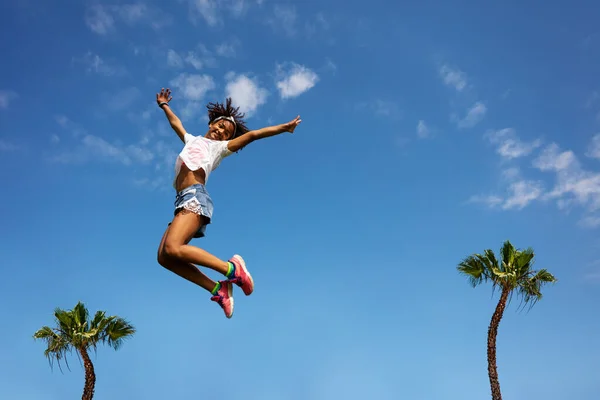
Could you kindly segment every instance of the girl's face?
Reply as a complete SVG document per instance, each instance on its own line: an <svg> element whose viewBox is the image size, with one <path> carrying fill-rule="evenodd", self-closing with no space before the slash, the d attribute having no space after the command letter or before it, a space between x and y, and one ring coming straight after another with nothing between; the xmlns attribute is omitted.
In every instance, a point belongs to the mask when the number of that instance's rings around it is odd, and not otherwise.
<svg viewBox="0 0 600 400"><path fill-rule="evenodd" d="M227 120L219 120L209 125L209 129L205 137L212 140L217 140L221 141L228 140L233 136L234 132L234 126L232 122Z"/></svg>

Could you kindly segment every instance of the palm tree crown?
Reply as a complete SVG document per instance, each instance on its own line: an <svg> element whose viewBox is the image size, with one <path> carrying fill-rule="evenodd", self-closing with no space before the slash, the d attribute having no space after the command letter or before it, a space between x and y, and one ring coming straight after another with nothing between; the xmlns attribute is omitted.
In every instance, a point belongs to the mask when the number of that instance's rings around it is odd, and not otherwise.
<svg viewBox="0 0 600 400"><path fill-rule="evenodd" d="M65 359L66 355L74 350L86 350L91 349L96 350L98 344L106 344L116 350L122 345L123 341L135 333L135 328L124 319L116 316L106 316L105 311L97 311L93 319L89 321L89 314L87 308L79 301L72 310L55 309L54 315L56 324L55 329L45 325L34 334L34 338L43 340L48 344L44 354L52 365L55 359L60 366L61 360Z"/></svg>
<svg viewBox="0 0 600 400"><path fill-rule="evenodd" d="M533 266L534 253L533 249L518 250L509 241L505 241L501 249L501 258L499 262L491 249L485 250L483 254L474 254L464 259L457 267L458 271L467 276L473 287L485 282L491 282L494 288L498 287L511 293L515 290L525 304L530 303L532 307L542 296L541 288L544 284L556 282L556 278L545 269L534 271Z"/></svg>

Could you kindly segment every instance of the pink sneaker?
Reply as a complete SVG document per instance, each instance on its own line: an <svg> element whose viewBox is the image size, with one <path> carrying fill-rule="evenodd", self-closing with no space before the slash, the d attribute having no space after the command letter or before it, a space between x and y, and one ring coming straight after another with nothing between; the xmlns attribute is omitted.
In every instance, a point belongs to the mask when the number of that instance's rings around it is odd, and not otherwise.
<svg viewBox="0 0 600 400"><path fill-rule="evenodd" d="M234 276L230 281L241 287L245 295L249 295L253 292L254 288L254 282L252 277L248 271L246 267L245 262L242 257L238 255L234 255L229 261L235 265L235 271Z"/></svg>
<svg viewBox="0 0 600 400"><path fill-rule="evenodd" d="M217 294L211 297L211 300L217 302L222 308L227 318L231 318L233 314L234 307L233 290L233 286L231 282L227 281L220 281L221 287L217 293Z"/></svg>

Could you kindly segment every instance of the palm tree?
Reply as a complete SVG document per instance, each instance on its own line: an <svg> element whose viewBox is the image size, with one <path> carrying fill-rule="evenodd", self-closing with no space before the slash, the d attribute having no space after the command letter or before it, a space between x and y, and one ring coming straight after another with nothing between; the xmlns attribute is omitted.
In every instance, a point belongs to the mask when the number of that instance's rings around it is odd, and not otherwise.
<svg viewBox="0 0 600 400"><path fill-rule="evenodd" d="M64 360L68 367L65 356L75 350L83 360L85 371L85 382L82 400L93 400L96 377L93 365L89 355L90 350L96 351L98 344L107 344L116 350L120 348L124 341L135 333L135 328L122 318L115 316L106 316L105 311L97 311L93 319L88 321L89 316L88 309L80 302L71 310L63 310L57 307L54 313L56 328L45 326L34 333L34 339L42 339L48 344L44 354L48 359L52 368L55 359L60 367L60 362Z"/></svg>
<svg viewBox="0 0 600 400"><path fill-rule="evenodd" d="M557 281L555 277L545 269L537 271L532 270L534 255L533 249L517 250L509 241L505 241L501 249L501 259L499 263L492 250L485 250L483 254L473 254L462 261L457 268L459 272L467 276L473 287L485 282L491 282L493 290L500 289L500 298L493 315L488 329L487 352L489 381L493 400L502 400L496 362L496 339L499 325L508 300L515 291L521 299L523 304L531 307L542 298L541 287L547 283L553 283Z"/></svg>

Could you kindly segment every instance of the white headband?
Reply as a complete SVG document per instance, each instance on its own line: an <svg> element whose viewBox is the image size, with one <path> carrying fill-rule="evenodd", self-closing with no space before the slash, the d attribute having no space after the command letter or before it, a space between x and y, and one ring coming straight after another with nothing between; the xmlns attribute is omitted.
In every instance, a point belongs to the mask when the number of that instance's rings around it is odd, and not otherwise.
<svg viewBox="0 0 600 400"><path fill-rule="evenodd" d="M209 121L209 124L213 123L220 120L227 120L231 122L234 126L234 136L237 129L237 125L234 119L235 118L224 116L220 116L211 121Z"/></svg>

